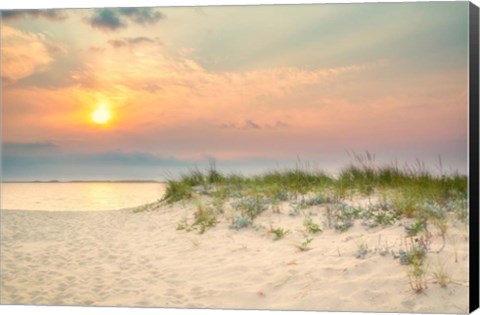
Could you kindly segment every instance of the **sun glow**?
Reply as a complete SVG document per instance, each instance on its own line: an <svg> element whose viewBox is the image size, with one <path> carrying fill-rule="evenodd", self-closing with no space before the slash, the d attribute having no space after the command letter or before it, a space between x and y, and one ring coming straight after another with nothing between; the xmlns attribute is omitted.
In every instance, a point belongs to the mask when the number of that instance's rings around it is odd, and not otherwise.
<svg viewBox="0 0 480 315"><path fill-rule="evenodd" d="M92 120L97 124L103 125L108 123L111 120L112 116L106 105L107 104L101 103L97 108L92 114Z"/></svg>

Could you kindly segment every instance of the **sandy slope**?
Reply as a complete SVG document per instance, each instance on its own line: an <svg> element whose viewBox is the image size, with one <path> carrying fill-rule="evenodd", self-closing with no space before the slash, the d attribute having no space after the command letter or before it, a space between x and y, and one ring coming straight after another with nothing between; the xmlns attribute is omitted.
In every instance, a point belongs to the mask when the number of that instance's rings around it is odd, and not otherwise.
<svg viewBox="0 0 480 315"><path fill-rule="evenodd" d="M441 254L428 254L429 286L423 294L413 294L404 268L391 254L380 256L378 249L387 244L392 251L401 248L404 228L398 223L391 227L367 229L358 223L346 233L326 229L310 243L311 251L300 252L295 246L305 239L302 217L289 217L284 209L281 214L268 211L256 219L257 227L236 231L228 228L230 222L224 219L214 228L201 235L196 232L177 231L176 226L183 214L191 214L194 205L177 204L149 212L134 213L129 210L97 212L74 212L2 211L2 261L1 304L107 305L176 307L271 309L310 310L333 310L460 313L468 310L468 232L464 225L454 222L449 226L447 246ZM454 282L443 288L436 284L432 275L438 268L443 263ZM270 224L287 228L291 231L282 240L274 241L268 230ZM370 251L364 259L354 257L358 246L362 242L367 244ZM322 208L312 208L312 219L322 223ZM431 248L439 247L439 237Z"/></svg>

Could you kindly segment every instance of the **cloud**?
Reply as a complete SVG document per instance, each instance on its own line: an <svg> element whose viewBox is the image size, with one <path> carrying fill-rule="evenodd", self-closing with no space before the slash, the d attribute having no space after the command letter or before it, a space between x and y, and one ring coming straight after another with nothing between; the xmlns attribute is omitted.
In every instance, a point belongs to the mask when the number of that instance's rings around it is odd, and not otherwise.
<svg viewBox="0 0 480 315"><path fill-rule="evenodd" d="M235 124L233 123L223 123L221 124L217 127L224 129L235 129L237 128Z"/></svg>
<svg viewBox="0 0 480 315"><path fill-rule="evenodd" d="M5 155L31 155L44 154L48 153L57 152L59 148L59 146L51 142L6 142L2 144L2 149Z"/></svg>
<svg viewBox="0 0 480 315"><path fill-rule="evenodd" d="M234 123L223 123L217 126L220 128L225 129L251 130L255 130L272 129L289 127L290 126L286 123L282 121L278 120L275 123L271 124L261 124L254 121L250 119L246 119L243 124L239 125L238 125Z"/></svg>
<svg viewBox="0 0 480 315"><path fill-rule="evenodd" d="M120 14L127 17L132 21L136 23L144 25L149 24L155 24L161 19L165 17L163 13L150 8L119 8L118 10Z"/></svg>
<svg viewBox="0 0 480 315"><path fill-rule="evenodd" d="M88 21L91 26L105 31L114 31L118 29L126 27L127 23L121 19L120 15L117 13L115 9L97 9Z"/></svg>
<svg viewBox="0 0 480 315"><path fill-rule="evenodd" d="M11 20L23 18L27 17L36 18L44 18L53 21L60 21L65 20L68 16L65 11L61 10L52 10L54 9L46 10L34 10L28 9L30 10L2 10L1 13L2 19L7 20Z"/></svg>
<svg viewBox="0 0 480 315"><path fill-rule="evenodd" d="M23 32L7 26L3 26L1 35L2 43L2 78L11 83L28 76L35 72L44 70L54 59L52 55L58 52L59 47L49 40L44 34L38 33Z"/></svg>
<svg viewBox="0 0 480 315"><path fill-rule="evenodd" d="M111 45L111 46L115 48L132 47L137 45L146 44L152 44L157 42L157 41L153 39L148 37L141 36L139 37L133 37L129 38L117 39L109 40L107 43Z"/></svg>
<svg viewBox="0 0 480 315"><path fill-rule="evenodd" d="M142 25L154 24L165 17L164 14L151 8L102 8L100 9L95 9L94 12L86 21L93 27L105 31L117 31L128 26L129 23L134 23Z"/></svg>
<svg viewBox="0 0 480 315"><path fill-rule="evenodd" d="M275 127L281 128L290 126L286 123L282 121L277 121L274 126Z"/></svg>
<svg viewBox="0 0 480 315"><path fill-rule="evenodd" d="M244 125L243 128L244 129L263 129L260 125L256 123L251 120L247 119L249 120L246 120Z"/></svg>

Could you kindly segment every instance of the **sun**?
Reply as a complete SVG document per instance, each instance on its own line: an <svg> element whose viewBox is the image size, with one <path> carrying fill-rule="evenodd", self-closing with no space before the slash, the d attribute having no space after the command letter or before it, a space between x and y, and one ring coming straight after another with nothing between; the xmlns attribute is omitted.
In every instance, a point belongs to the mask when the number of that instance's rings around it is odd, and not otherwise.
<svg viewBox="0 0 480 315"><path fill-rule="evenodd" d="M100 104L97 108L92 114L92 119L96 124L103 125L107 124L111 119L113 117L105 104Z"/></svg>

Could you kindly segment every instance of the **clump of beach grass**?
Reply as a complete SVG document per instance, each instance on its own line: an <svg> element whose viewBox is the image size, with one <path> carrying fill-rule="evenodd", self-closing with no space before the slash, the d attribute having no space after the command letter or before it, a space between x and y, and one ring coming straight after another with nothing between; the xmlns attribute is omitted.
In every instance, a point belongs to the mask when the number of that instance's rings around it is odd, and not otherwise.
<svg viewBox="0 0 480 315"><path fill-rule="evenodd" d="M270 228L268 232L273 234L274 236L274 241L280 240L281 239L285 237L285 235L289 233L289 230L279 227L275 228L271 227Z"/></svg>
<svg viewBox="0 0 480 315"><path fill-rule="evenodd" d="M339 231L344 232L353 227L355 219L359 218L360 210L349 205L345 203L335 203L327 205L326 209L327 221L327 226L335 229Z"/></svg>
<svg viewBox="0 0 480 315"><path fill-rule="evenodd" d="M190 186L187 182L183 181L178 181L170 180L169 182L168 180L166 191L163 200L170 204L179 201L189 199L191 199L193 195L192 186Z"/></svg>
<svg viewBox="0 0 480 315"><path fill-rule="evenodd" d="M218 222L216 213L214 209L210 206L206 206L199 200L197 200L196 209L193 215L194 215L193 221L190 225L188 218L186 216L182 218L179 222L176 227L177 230L183 230L189 232L193 230L198 230L199 234L203 234L208 229L215 226Z"/></svg>
<svg viewBox="0 0 480 315"><path fill-rule="evenodd" d="M425 260L428 252L429 240L429 233L426 227L426 220L420 220L408 226L404 227L407 235L404 244L404 250L400 250L397 258L399 258L402 265L406 265L409 282L411 289L416 293L422 293L427 287L427 279L426 281L427 268L425 264Z"/></svg>
<svg viewBox="0 0 480 315"><path fill-rule="evenodd" d="M201 201L197 202L196 210L194 214L194 221L192 224L192 228L198 228L200 234L202 234L209 228L214 227L217 223L217 219L215 211L210 207L205 206Z"/></svg>
<svg viewBox="0 0 480 315"><path fill-rule="evenodd" d="M420 293L424 291L427 287L427 282L426 278L427 270L422 257L415 255L411 257L411 262L408 271L409 284L410 284L412 290L416 293Z"/></svg>
<svg viewBox="0 0 480 315"><path fill-rule="evenodd" d="M439 262L436 268L432 273L434 277L435 281L435 283L439 284L442 288L446 288L448 284L452 282L450 275L447 270L445 266L445 263L441 263Z"/></svg>
<svg viewBox="0 0 480 315"><path fill-rule="evenodd" d="M406 265L406 269L407 275L411 289L416 293L420 293L427 288L427 281L426 276L427 272L425 264L425 260L427 252L426 248L423 247L423 245L412 242L410 245L406 245L407 249L399 252L400 263L403 265Z"/></svg>
<svg viewBox="0 0 480 315"><path fill-rule="evenodd" d="M322 230L318 224L314 222L313 221L310 217L306 217L308 218L305 218L304 223L303 222L305 228L308 233L315 234L321 232L322 232Z"/></svg>
<svg viewBox="0 0 480 315"><path fill-rule="evenodd" d="M268 208L267 201L261 195L257 195L253 197L248 197L242 198L231 204L233 207L242 214L242 216L247 218L252 221L259 215Z"/></svg>

